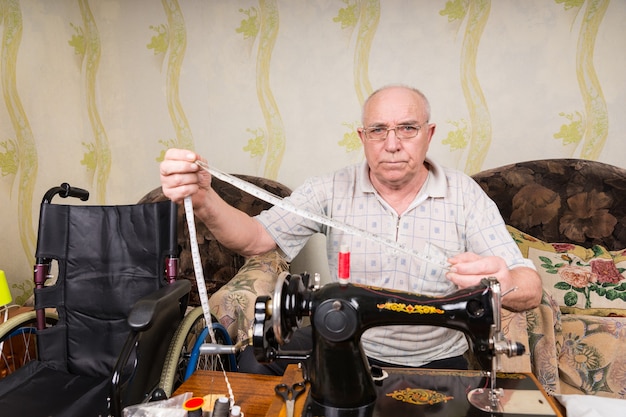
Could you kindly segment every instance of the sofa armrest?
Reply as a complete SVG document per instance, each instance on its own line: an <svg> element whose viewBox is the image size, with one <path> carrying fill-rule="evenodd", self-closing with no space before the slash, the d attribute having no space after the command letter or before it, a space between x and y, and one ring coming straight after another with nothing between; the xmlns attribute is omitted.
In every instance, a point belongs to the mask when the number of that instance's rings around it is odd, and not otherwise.
<svg viewBox="0 0 626 417"><path fill-rule="evenodd" d="M536 308L523 312L514 312L503 309L501 320L502 330L506 339L523 344L525 348L525 354L511 358L504 356L500 358L500 372L511 373L527 373L532 372L538 379L548 394L552 395L560 392L560 388L557 361L558 356L557 339L562 341L561 324L561 314L556 302L550 294L544 291L541 304ZM471 367L475 369L478 364L470 354L468 358Z"/></svg>
<svg viewBox="0 0 626 417"><path fill-rule="evenodd" d="M248 333L254 318L254 308L257 297L262 296L273 295L278 276L284 271L289 271L289 265L278 251L274 250L262 255L253 256L246 259L245 263L235 276L210 297L209 302L212 315L226 328L232 340L238 342L248 338Z"/></svg>
<svg viewBox="0 0 626 417"><path fill-rule="evenodd" d="M561 393L559 378L558 364L559 346L562 346L562 331L561 314L557 301L548 293L544 289L541 304L536 308L526 312L527 324L532 371L549 395Z"/></svg>
<svg viewBox="0 0 626 417"><path fill-rule="evenodd" d="M562 314L562 321L563 336L558 359L561 384L561 394L583 394L624 399L626 395L624 387L626 386L626 358L623 354L626 350L626 317L605 317L576 314Z"/></svg>
<svg viewBox="0 0 626 417"><path fill-rule="evenodd" d="M520 373L531 373L531 353L529 347L529 336L527 328L527 320L525 312L512 312L503 308L501 319L502 330L505 338L513 342L521 343L525 348L524 354L518 356L508 357L504 355L500 358L501 372Z"/></svg>

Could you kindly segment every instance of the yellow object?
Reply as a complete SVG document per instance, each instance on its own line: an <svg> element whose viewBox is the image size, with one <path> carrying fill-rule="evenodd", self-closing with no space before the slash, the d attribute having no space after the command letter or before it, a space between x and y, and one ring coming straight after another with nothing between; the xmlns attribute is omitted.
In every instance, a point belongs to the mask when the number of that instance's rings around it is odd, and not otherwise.
<svg viewBox="0 0 626 417"><path fill-rule="evenodd" d="M3 270L0 270L0 306L4 306L12 302L12 297L6 278L5 274Z"/></svg>

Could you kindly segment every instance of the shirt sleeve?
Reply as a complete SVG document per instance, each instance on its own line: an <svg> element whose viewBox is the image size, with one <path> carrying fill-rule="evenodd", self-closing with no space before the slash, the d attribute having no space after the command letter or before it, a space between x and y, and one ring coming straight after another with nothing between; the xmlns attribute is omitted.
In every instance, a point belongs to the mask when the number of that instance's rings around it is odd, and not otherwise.
<svg viewBox="0 0 626 417"><path fill-rule="evenodd" d="M284 254L289 262L300 252L311 236L317 233L324 233L325 226L282 208L275 206L256 215L256 220L260 222L266 230L270 234ZM323 189L323 178L316 177L309 179L302 185L294 190L291 195L282 200L295 209L317 214L325 215L325 211L319 197L324 194Z"/></svg>
<svg viewBox="0 0 626 417"><path fill-rule="evenodd" d="M465 206L467 211L466 216L466 228L468 247L468 251L484 256L499 256L505 260L509 268L524 266L537 270L531 260L524 258L518 246L513 239L510 234L496 204L487 195L477 183L468 177L465 193L467 198Z"/></svg>

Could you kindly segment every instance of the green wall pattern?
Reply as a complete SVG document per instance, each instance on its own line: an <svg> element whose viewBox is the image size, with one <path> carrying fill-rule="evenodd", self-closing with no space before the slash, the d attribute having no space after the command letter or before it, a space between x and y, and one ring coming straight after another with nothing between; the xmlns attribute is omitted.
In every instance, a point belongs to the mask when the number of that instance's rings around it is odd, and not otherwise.
<svg viewBox="0 0 626 417"><path fill-rule="evenodd" d="M252 40L257 38L260 30L260 22L258 16L258 10L255 6L248 9L239 9L240 13L247 17L241 21L239 27L235 29L235 33L243 35L243 40ZM268 144L266 130L262 128L248 128L245 130L253 136L248 141L247 145L243 147L244 151L249 153L252 159L262 159L266 153Z"/></svg>
<svg viewBox="0 0 626 417"><path fill-rule="evenodd" d="M587 0L587 7L580 30L576 65L579 83L585 106L586 123L582 149L580 154L580 158L596 160L601 154L608 135L608 118L607 107L593 61L595 41L599 28L609 4L610 0Z"/></svg>
<svg viewBox="0 0 626 417"><path fill-rule="evenodd" d="M286 138L284 126L278 105L274 97L270 82L272 54L279 31L280 23L280 17L277 2L273 0L259 0L258 8L252 7L248 9L239 9L239 12L247 17L234 32L243 35L244 39L256 38L258 42L256 65L256 87L257 97L265 122L265 128L246 128L254 136L242 150L250 153L252 158L259 159L265 156L265 165L262 176L272 179L277 179L282 160L285 152Z"/></svg>
<svg viewBox="0 0 626 417"><path fill-rule="evenodd" d="M176 134L176 147L186 149L195 149L193 136L179 97L179 84L181 69L185 54L187 41L187 37L185 23L183 15L177 0L162 0L163 7L167 16L168 38L168 55L166 85L166 98L169 112Z"/></svg>
<svg viewBox="0 0 626 417"><path fill-rule="evenodd" d="M466 102L469 112L471 126L469 144L470 149L464 171L470 175L480 171L490 146L492 137L491 120L488 105L482 90L476 69L480 39L489 18L491 0L478 0L469 2L468 19L463 42L461 61L461 81Z"/></svg>
<svg viewBox="0 0 626 417"><path fill-rule="evenodd" d="M373 91L369 75L369 62L372 44L375 37L380 17L380 0L344 0L346 7L340 9L333 21L340 24L343 30L357 31L353 62L353 72L355 92L361 107L367 98ZM344 147L347 153L354 152L361 149L361 143L356 129L361 125L361 121L342 123L348 130L338 142L339 146Z"/></svg>
<svg viewBox="0 0 626 417"><path fill-rule="evenodd" d="M20 4L18 0L2 0L0 4L0 15L3 27L2 48L0 55L1 62L0 73L2 84L4 102L16 136L15 142L10 139L4 142L7 148L12 148L14 143L17 150L16 161L9 160L2 168L3 175L17 165L15 173L18 177L17 200L18 213L19 237L23 251L32 256L36 246L36 238L33 223L33 198L38 169L37 148L30 124L18 92L16 63L22 36L23 25ZM23 299L22 294L13 294L18 303ZM5 157L14 153L8 152ZM5 171L5 167L10 169Z"/></svg>
<svg viewBox="0 0 626 417"><path fill-rule="evenodd" d="M266 130L267 152L263 176L272 179L277 179L279 170L285 150L286 138L282 119L270 85L271 61L273 49L278 35L280 19L276 0L259 0L259 11L260 21L257 57L257 73L256 86L258 99L266 124Z"/></svg>
<svg viewBox="0 0 626 417"><path fill-rule="evenodd" d="M480 171L489 150L492 138L491 119L487 102L483 93L476 70L478 49L481 37L488 20L491 6L491 0L456 0L447 2L445 8L439 12L443 16L448 16L448 22L467 19L461 54L461 62L460 75L462 88L469 114L469 122L463 119L456 121L450 121L457 129L449 133L442 143L450 146L452 150L465 148L469 145L469 150L464 171L470 175Z"/></svg>
<svg viewBox="0 0 626 417"><path fill-rule="evenodd" d="M372 45L376 32L380 17L380 5L378 0L361 0L359 3L359 21L356 46L355 45L354 64L354 81L356 94L360 104L363 105L366 99L373 91L369 76L369 61Z"/></svg>
<svg viewBox="0 0 626 417"><path fill-rule="evenodd" d="M581 96L584 106L584 115L579 110L569 113L560 111L559 115L569 120L568 124L561 125L560 130L552 136L562 141L564 148L571 149L570 156L575 157L577 148L582 141L578 157L585 159L597 160L604 149L609 130L609 122L607 105L594 64L594 52L597 35L609 4L610 0L555 0L557 4L563 4L564 10L576 9L580 11L586 2L586 8L583 14L576 51L576 71Z"/></svg>
<svg viewBox="0 0 626 417"><path fill-rule="evenodd" d="M87 0L78 0L82 22L82 27L71 25L77 32L68 43L74 48L76 54L80 56L82 61L81 73L83 78L85 102L88 118L94 137L94 142L83 142L86 152L81 163L85 165L92 179L96 191L91 193L96 197L91 199L96 204L105 204L107 185L111 168L111 151L108 138L98 110L96 83L101 54L101 45L97 26Z"/></svg>

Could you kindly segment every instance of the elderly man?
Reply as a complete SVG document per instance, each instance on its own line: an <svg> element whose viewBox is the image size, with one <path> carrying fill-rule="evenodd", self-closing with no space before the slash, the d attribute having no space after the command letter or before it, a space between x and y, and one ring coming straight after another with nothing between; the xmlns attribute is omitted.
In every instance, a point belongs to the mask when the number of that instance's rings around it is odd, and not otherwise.
<svg viewBox="0 0 626 417"><path fill-rule="evenodd" d="M161 181L164 194L176 202L191 194L195 215L203 221L222 244L246 256L264 253L277 248L290 260L301 250L310 236L316 233L324 233L327 237L328 260L332 271L336 271L340 246L347 245L351 253L351 274L354 282L435 296L448 294L460 288L476 285L483 277L492 276L498 278L503 293L516 288L502 299L504 307L517 311L533 308L539 304L541 296L541 281L531 262L523 258L508 232L496 206L470 177L460 172L443 167L426 157L436 126L430 122L430 108L427 98L417 89L395 85L379 89L368 98L363 107L362 127L358 129L366 161L329 174L309 179L289 197L291 203L305 210L324 215L402 244L432 258L434 262L425 262L410 255L397 253L369 239L345 233L299 217L275 207L253 218L226 204L210 187L211 175L194 163L200 156L186 150L170 149L160 167ZM462 333L442 327L418 326L386 326L369 329L362 337L364 351L372 363L387 366L416 366L467 368L463 355L468 346ZM250 360L245 358L242 363L249 367ZM282 368L276 366L273 372L280 373Z"/></svg>

